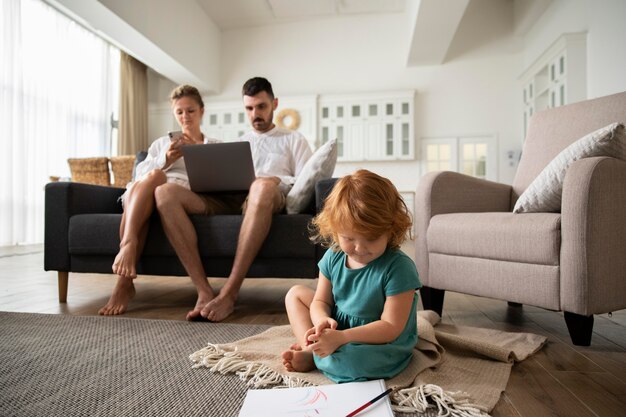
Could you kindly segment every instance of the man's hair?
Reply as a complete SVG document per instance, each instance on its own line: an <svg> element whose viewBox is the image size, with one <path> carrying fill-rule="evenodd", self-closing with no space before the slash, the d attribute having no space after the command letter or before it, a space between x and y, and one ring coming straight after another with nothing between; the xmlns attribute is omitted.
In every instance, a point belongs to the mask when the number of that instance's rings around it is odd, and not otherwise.
<svg viewBox="0 0 626 417"><path fill-rule="evenodd" d="M254 96L263 91L264 91L269 95L270 99L274 100L274 95L271 83L265 78L261 77L254 77L245 82L242 89L242 96Z"/></svg>
<svg viewBox="0 0 626 417"><path fill-rule="evenodd" d="M189 97L195 100L199 104L200 108L204 108L204 104L201 96L197 88L190 85L180 85L171 92L170 97L170 104L177 100L183 97Z"/></svg>
<svg viewBox="0 0 626 417"><path fill-rule="evenodd" d="M362 169L339 179L326 199L322 212L315 217L312 222L312 240L325 246L336 250L338 245L338 235L342 232L355 232L369 239L376 239L385 234L389 235L388 247L398 249L409 233L412 222L407 206L396 188L389 179L380 176L367 170Z"/></svg>

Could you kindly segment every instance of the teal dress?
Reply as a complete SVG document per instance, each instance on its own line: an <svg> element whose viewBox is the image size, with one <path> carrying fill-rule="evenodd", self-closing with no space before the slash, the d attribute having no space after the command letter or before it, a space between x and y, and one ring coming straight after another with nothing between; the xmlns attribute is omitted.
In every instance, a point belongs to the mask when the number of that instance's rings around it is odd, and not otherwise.
<svg viewBox="0 0 626 417"><path fill-rule="evenodd" d="M346 266L347 256L343 251L335 252L329 249L319 263L320 272L330 280L335 304L331 316L337 321L339 330L360 326L379 320L382 314L386 297L417 289L421 287L415 265L409 257L400 251L388 249L384 254L360 269L350 269ZM348 343L340 347L332 354L324 358L314 355L314 360L317 367L327 377L337 383L394 377L406 368L411 360L413 349L417 342L417 330L416 315L417 293L415 293L408 321L402 333L394 340L385 344Z"/></svg>

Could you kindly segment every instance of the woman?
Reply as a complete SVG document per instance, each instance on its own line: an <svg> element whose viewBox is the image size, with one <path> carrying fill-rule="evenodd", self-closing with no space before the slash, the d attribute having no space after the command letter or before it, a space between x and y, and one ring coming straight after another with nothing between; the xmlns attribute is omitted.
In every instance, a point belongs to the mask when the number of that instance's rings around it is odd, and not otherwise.
<svg viewBox="0 0 626 417"><path fill-rule="evenodd" d="M135 293L133 281L136 276L136 262L143 250L148 230L148 221L155 207L155 190L163 184L170 183L189 189L188 177L182 156L181 146L191 144L211 143L219 141L205 137L201 131L200 126L204 112L204 103L197 88L187 85L181 85L173 90L170 96L170 101L175 118L182 130L182 134L161 137L154 141L148 151L148 156L136 168L136 180L127 186L127 190L121 198L124 209L120 227L120 249L113 263L112 270L119 278L108 302L98 313L102 315L114 315L121 314L125 311L129 301Z"/></svg>

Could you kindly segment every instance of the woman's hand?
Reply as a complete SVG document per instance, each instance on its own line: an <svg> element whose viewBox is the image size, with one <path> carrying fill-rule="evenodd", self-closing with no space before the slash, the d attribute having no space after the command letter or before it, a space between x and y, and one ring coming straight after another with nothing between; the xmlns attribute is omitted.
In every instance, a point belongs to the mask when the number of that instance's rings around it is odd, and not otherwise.
<svg viewBox="0 0 626 417"><path fill-rule="evenodd" d="M168 151L166 153L166 163L164 168L168 167L175 162L175 161L183 156L182 151L182 146L195 143L187 134L183 133L183 135L171 140Z"/></svg>

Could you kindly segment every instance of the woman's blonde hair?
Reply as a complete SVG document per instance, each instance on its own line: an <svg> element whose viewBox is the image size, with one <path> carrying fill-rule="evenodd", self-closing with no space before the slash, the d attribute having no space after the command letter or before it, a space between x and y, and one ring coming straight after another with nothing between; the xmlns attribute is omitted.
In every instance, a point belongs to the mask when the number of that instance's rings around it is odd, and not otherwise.
<svg viewBox="0 0 626 417"><path fill-rule="evenodd" d="M396 249L403 243L409 233L412 222L407 206L397 190L390 180L367 170L363 169L339 179L325 201L323 210L312 220L312 240L327 247L337 248L338 234L343 231L352 231L364 236L369 239L375 239L387 233L389 237L388 247Z"/></svg>
<svg viewBox="0 0 626 417"><path fill-rule="evenodd" d="M170 103L173 105L175 101L183 97L189 97L195 100L201 108L204 108L204 104L201 96L197 88L190 85L180 85L171 92L170 97Z"/></svg>

